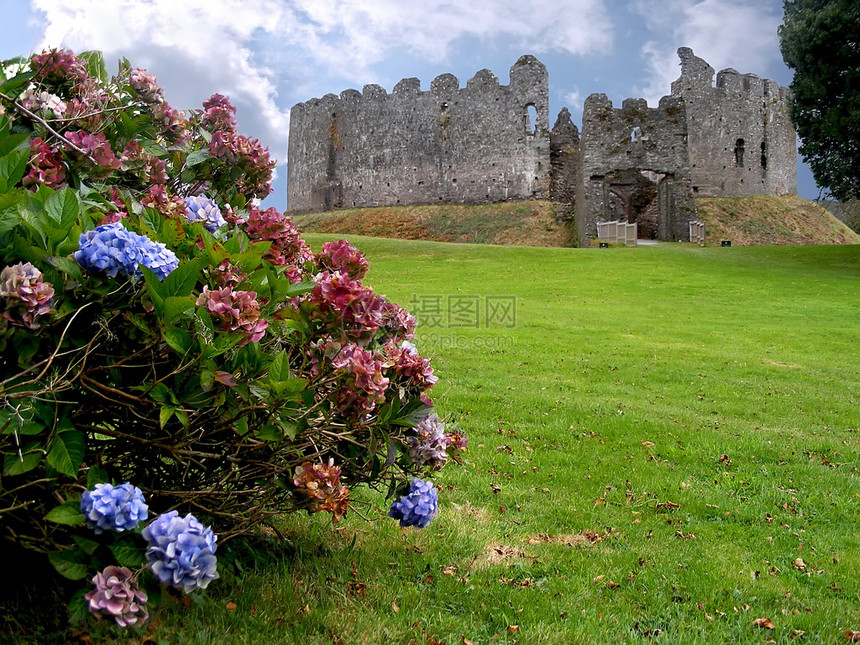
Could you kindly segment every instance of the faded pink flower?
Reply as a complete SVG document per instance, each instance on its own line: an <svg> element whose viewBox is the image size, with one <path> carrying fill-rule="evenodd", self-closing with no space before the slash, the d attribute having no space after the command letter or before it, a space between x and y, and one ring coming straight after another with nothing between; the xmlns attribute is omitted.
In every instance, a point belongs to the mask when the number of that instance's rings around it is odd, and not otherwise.
<svg viewBox="0 0 860 645"><path fill-rule="evenodd" d="M36 321L36 317L45 315L51 312L51 300L54 294L54 290L51 284L44 282L42 273L29 262L6 267L0 273L0 298L4 298L2 316L13 324L35 330L41 325Z"/></svg>
<svg viewBox="0 0 860 645"><path fill-rule="evenodd" d="M108 566L92 579L95 589L85 594L84 598L88 603L89 609L99 621L104 618L113 618L117 625L123 628L142 624L148 620L149 616L146 608L147 594L139 588L131 571L127 567Z"/></svg>
<svg viewBox="0 0 860 645"><path fill-rule="evenodd" d="M345 416L358 417L373 411L376 406L384 402L386 390L390 380L384 376L382 370L382 361L369 351L353 343L344 346L332 361L332 367L341 378L340 386L333 394L335 410Z"/></svg>
<svg viewBox="0 0 860 645"><path fill-rule="evenodd" d="M362 286L360 282L352 279L347 274L323 272L313 277L315 285L308 297L308 301L317 305L316 310L312 316L322 321L327 329L335 336L340 335L343 339L365 344L369 342L380 325L383 300L375 295L371 288Z"/></svg>
<svg viewBox="0 0 860 645"><path fill-rule="evenodd" d="M197 300L197 305L205 307L212 317L218 332L242 331L246 336L237 346L243 346L250 342L258 342L264 335L269 322L261 316L259 303L256 299L256 292L244 291L235 291L229 286L213 290L206 285Z"/></svg>
<svg viewBox="0 0 860 645"><path fill-rule="evenodd" d="M296 468L292 482L298 492L310 498L309 512L327 511L333 513L333 521L337 522L347 512L349 505L349 490L340 483L341 468L334 465L334 461L331 457L327 464L306 462Z"/></svg>
<svg viewBox="0 0 860 645"><path fill-rule="evenodd" d="M319 254L314 257L320 271L339 272L347 274L354 280L361 280L366 274L369 268L369 263L362 252L345 240L338 240L324 243Z"/></svg>
<svg viewBox="0 0 860 645"><path fill-rule="evenodd" d="M30 187L43 184L53 188L59 188L65 181L65 168L62 163L62 154L58 149L49 147L41 138L36 137L31 140L30 145L31 156L29 161L30 169L29 173L23 178L22 183L25 187Z"/></svg>

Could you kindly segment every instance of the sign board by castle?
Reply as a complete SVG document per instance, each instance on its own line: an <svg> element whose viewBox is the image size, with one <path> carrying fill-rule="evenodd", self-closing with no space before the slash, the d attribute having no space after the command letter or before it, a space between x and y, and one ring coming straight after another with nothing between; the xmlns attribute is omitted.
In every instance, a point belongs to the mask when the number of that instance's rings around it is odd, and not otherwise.
<svg viewBox="0 0 860 645"><path fill-rule="evenodd" d="M617 109L602 93L589 96L584 105L581 136L565 107L550 131L548 121L548 78L545 66L533 56L522 56L510 70L510 85L502 85L490 70L481 70L461 88L457 78L447 73L437 77L424 92L417 78L402 79L390 94L375 84L298 104L291 111L288 162L288 199L290 211L301 212L401 204L480 203L550 197L571 209L581 243L597 237L597 222L616 220L639 224L640 236L666 240L684 239L696 214L694 195L723 196L795 194L797 189L796 136L788 115L788 90L772 81L727 69L714 76L713 68L687 48L680 48L681 76L655 109L641 99L628 99Z"/></svg>

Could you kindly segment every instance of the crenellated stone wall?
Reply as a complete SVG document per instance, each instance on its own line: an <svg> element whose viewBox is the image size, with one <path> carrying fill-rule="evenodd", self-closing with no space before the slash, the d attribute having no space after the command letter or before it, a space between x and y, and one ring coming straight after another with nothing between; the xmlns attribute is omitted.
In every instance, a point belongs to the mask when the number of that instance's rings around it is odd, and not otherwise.
<svg viewBox="0 0 860 645"><path fill-rule="evenodd" d="M456 76L446 73L434 79L428 91L422 91L418 78L400 80L390 95L378 85L366 85L361 93L352 90L299 104L292 108L288 156L288 190L290 211L313 211L381 205L435 203L478 203L549 196L549 169L548 83L546 67L532 56L522 56L510 70L510 85L502 85L490 70L480 70L462 89Z"/></svg>
<svg viewBox="0 0 860 645"><path fill-rule="evenodd" d="M424 92L417 78L402 79L389 94L379 85L366 85L361 92L350 90L295 105L291 112L288 158L288 206L291 211L314 211L396 204L478 203L548 197L559 203L560 218L575 221L581 244L596 236L596 222L621 219L639 224L639 236L665 240L686 240L689 222L697 217L694 196L791 195L797 190L796 136L788 115L788 90L772 81L727 69L714 76L713 68L687 48L680 48L681 75L656 108L649 108L644 99L627 99L616 109L604 94L593 94L585 101L581 133L564 107L550 132L548 124L548 81L546 67L532 56L522 56L510 69L510 85L501 85L492 71L481 70L463 86L451 73L438 76Z"/></svg>

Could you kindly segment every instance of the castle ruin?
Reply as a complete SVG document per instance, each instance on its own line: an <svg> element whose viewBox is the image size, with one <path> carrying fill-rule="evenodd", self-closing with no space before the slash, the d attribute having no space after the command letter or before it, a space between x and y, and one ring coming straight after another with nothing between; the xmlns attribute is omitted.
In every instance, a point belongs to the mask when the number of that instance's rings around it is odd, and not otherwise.
<svg viewBox="0 0 860 645"><path fill-rule="evenodd" d="M627 99L616 109L604 94L591 94L584 104L581 133L564 107L551 131L548 120L548 78L545 66L533 56L522 56L510 70L510 85L504 86L490 70L481 70L462 88L454 75L439 75L424 92L417 78L401 80L390 94L375 84L298 104L291 111L288 162L289 211L302 212L385 205L451 203L471 204L552 197L573 217L581 244L595 238L598 221L620 220L639 223L639 236L665 240L686 240L689 222L697 218L694 196L795 195L797 187L796 136L788 115L788 90L773 81L727 69L714 76L713 68L687 48L680 48L681 74L654 109L643 99Z"/></svg>

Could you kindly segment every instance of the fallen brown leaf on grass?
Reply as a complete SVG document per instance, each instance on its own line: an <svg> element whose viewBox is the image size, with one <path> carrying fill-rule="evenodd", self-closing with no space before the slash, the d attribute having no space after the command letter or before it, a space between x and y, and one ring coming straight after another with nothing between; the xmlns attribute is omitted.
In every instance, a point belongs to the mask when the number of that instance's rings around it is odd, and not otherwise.
<svg viewBox="0 0 860 645"><path fill-rule="evenodd" d="M756 627L772 630L775 629L775 625L771 619L764 617L766 618L759 618L754 621L753 624Z"/></svg>
<svg viewBox="0 0 860 645"><path fill-rule="evenodd" d="M642 441L641 444L642 445L646 447L654 447L656 444L650 441Z"/></svg>
<svg viewBox="0 0 860 645"><path fill-rule="evenodd" d="M519 626L517 625L512 625L508 626L508 632L511 634L517 633L519 630Z"/></svg>
<svg viewBox="0 0 860 645"><path fill-rule="evenodd" d="M805 569L807 565L805 563L802 559L802 558L797 557L793 563L794 568L798 570L803 570Z"/></svg>
<svg viewBox="0 0 860 645"><path fill-rule="evenodd" d="M860 631L855 631L848 629L845 634L846 638L849 642L860 642Z"/></svg>
<svg viewBox="0 0 860 645"><path fill-rule="evenodd" d="M233 602L229 602L225 605L227 610L232 612L236 611L237 607L237 604Z"/></svg>
<svg viewBox="0 0 860 645"><path fill-rule="evenodd" d="M391 607L393 612L395 613L399 613L400 609L398 605L394 602L392 602Z"/></svg>

